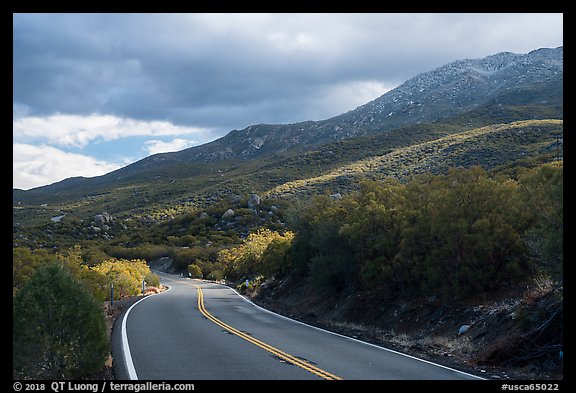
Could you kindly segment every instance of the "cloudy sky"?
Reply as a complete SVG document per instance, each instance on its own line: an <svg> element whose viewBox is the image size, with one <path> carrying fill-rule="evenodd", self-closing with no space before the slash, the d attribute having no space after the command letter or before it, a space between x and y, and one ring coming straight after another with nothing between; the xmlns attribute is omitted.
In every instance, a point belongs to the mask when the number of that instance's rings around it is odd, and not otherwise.
<svg viewBox="0 0 576 393"><path fill-rule="evenodd" d="M27 189L52 183L73 176L98 176L155 153L180 150L214 140L233 130L261 123L290 123L308 120L322 120L355 108L387 92L413 76L459 59L478 58L504 51L523 53L542 47L563 46L563 14L393 14L13 14L13 187Z"/></svg>

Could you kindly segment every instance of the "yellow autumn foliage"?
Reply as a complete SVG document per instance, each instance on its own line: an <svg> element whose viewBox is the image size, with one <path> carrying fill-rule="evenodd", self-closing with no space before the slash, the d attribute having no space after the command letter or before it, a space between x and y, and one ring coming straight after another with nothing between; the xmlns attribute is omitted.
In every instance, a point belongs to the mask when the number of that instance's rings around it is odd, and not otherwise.
<svg viewBox="0 0 576 393"><path fill-rule="evenodd" d="M142 280L152 273L144 260L136 259L131 260L111 258L91 268L91 270L98 273L105 278L104 282L107 289L112 283L114 286L114 298L117 299L126 296L138 295L141 291L142 287Z"/></svg>
<svg viewBox="0 0 576 393"><path fill-rule="evenodd" d="M233 248L223 250L218 253L218 261L225 264L229 270L241 276L251 275L260 270L263 257L271 244L281 242L290 244L294 237L294 233L289 231L282 234L278 232L267 229L259 229L258 231L249 235L241 245Z"/></svg>

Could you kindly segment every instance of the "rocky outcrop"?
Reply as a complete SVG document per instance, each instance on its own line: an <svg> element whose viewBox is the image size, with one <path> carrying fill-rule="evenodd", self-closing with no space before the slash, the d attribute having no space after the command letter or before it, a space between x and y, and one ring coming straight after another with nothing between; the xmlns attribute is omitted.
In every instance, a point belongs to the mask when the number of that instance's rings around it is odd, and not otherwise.
<svg viewBox="0 0 576 393"><path fill-rule="evenodd" d="M233 209L229 209L221 216L222 220L227 220L233 217L234 217L235 213Z"/></svg>
<svg viewBox="0 0 576 393"><path fill-rule="evenodd" d="M113 221L114 220L113 216L106 212L102 212L101 214L96 214L93 219L97 223L109 223Z"/></svg>
<svg viewBox="0 0 576 393"><path fill-rule="evenodd" d="M250 209L253 209L261 203L262 199L261 197L255 194L253 194L248 200L247 204Z"/></svg>

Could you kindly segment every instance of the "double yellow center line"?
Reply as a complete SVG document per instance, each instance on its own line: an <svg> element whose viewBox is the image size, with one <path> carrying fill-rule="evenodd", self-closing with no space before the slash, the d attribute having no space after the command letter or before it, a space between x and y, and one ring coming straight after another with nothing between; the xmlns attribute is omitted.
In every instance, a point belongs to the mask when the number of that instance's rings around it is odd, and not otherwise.
<svg viewBox="0 0 576 393"><path fill-rule="evenodd" d="M196 285L198 293L198 308L200 311L207 319L231 333L267 351L275 355L285 361L308 371L318 376L327 380L340 380L341 378L317 367L307 362L297 358L274 347L246 334L223 322L209 313L204 306L204 299L202 290L200 286Z"/></svg>

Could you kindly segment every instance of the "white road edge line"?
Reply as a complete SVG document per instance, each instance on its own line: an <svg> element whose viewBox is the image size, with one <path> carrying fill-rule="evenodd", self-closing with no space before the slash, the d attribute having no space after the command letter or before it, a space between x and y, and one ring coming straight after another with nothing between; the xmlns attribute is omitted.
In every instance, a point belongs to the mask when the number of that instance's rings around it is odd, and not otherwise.
<svg viewBox="0 0 576 393"><path fill-rule="evenodd" d="M318 327L287 317L264 308L256 304L240 294L233 288L223 284L213 283L230 289L236 293L242 299L256 307L264 311L290 321L321 331L328 333L357 342L374 347L390 352L400 355L426 363L468 376L481 380L486 380L488 379L455 369L436 363L410 355L377 345L347 336Z"/></svg>
<svg viewBox="0 0 576 393"><path fill-rule="evenodd" d="M121 334L123 353L126 366L128 372L129 380L139 380L135 369L130 350L128 340L127 334L126 325L127 318L132 308L142 301L146 299L151 297L151 294L139 300L130 306L124 315L121 326ZM172 288L167 286L167 290L160 293L161 294L167 292Z"/></svg>

